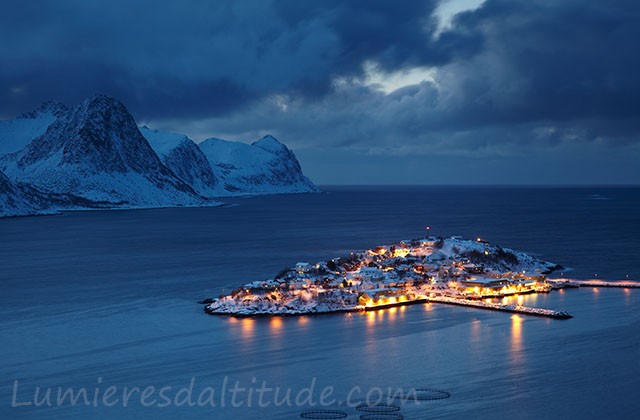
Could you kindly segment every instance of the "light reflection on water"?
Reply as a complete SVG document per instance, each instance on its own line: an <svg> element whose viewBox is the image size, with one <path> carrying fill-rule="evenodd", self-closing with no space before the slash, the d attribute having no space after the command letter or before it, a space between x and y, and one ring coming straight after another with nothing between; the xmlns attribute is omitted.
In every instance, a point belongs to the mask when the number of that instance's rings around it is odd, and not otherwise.
<svg viewBox="0 0 640 420"><path fill-rule="evenodd" d="M624 288L623 291L624 291L625 301L625 305L628 306L631 304L631 290L627 288Z"/></svg>
<svg viewBox="0 0 640 420"><path fill-rule="evenodd" d="M481 321L478 319L474 319L470 324L471 329L470 338L470 342L473 344L479 342L481 339Z"/></svg>
<svg viewBox="0 0 640 420"><path fill-rule="evenodd" d="M511 332L510 351L510 355L513 362L520 364L523 360L523 347L522 328L523 318L519 315L515 314L511 316Z"/></svg>
<svg viewBox="0 0 640 420"><path fill-rule="evenodd" d="M469 351L471 356L476 360L480 360L483 355L483 345L482 340L487 339L481 335L483 334L482 327L482 321L479 319L475 319L470 322L469 343Z"/></svg>
<svg viewBox="0 0 640 420"><path fill-rule="evenodd" d="M242 318L240 321L241 326L242 338L245 340L249 340L253 339L255 332L255 320L251 318Z"/></svg>
<svg viewBox="0 0 640 420"><path fill-rule="evenodd" d="M366 315L366 324L368 328L368 331L371 331L370 327L373 327L376 323L376 313L373 311L367 311L365 317Z"/></svg>
<svg viewBox="0 0 640 420"><path fill-rule="evenodd" d="M282 332L283 322L282 317L278 316L271 318L269 323L270 331L272 335L278 335Z"/></svg>

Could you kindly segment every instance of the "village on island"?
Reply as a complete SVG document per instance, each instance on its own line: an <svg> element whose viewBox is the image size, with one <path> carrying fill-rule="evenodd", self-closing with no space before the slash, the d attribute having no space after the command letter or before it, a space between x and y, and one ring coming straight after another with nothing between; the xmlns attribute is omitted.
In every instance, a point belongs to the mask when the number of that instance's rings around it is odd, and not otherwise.
<svg viewBox="0 0 640 420"><path fill-rule="evenodd" d="M205 312L215 315L221 314L239 316L313 314L352 311L367 311L418 303L435 302L563 319L572 318L566 311L523 306L518 304L495 303L487 298L498 298L531 293L548 293L554 289L580 286L579 282L564 280L550 280L545 276L562 267L525 253L493 245L481 238L467 240L455 236L450 238L429 237L401 242L315 263L299 262L293 267L285 269L272 279L250 282L219 298L206 300Z"/></svg>
<svg viewBox="0 0 640 420"><path fill-rule="evenodd" d="M316 263L299 262L293 267L285 269L272 279L250 282L234 290L229 294L206 302L205 311L210 314L245 315L290 315L350 311L364 311L432 301L437 302L515 311L562 318L571 317L566 312L506 305L482 301L483 298L498 297L530 293L548 293L556 285L547 281L545 275L561 267L521 252L502 248L481 239L465 240L460 237L443 238L427 237L422 239L408 240Z"/></svg>

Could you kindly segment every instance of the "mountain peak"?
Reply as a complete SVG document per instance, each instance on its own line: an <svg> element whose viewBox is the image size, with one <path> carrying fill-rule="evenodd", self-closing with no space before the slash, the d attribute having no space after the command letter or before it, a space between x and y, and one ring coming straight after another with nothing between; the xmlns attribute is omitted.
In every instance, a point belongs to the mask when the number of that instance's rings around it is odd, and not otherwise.
<svg viewBox="0 0 640 420"><path fill-rule="evenodd" d="M134 133L139 130L133 116L129 112L122 102L115 98L104 95L97 95L87 99L77 106L72 109L67 118L71 124L90 132L91 137L102 138L108 141L104 134L110 132L129 133L121 137L125 141L140 137Z"/></svg>
<svg viewBox="0 0 640 420"><path fill-rule="evenodd" d="M59 164L87 164L93 172L103 171L107 173L118 172L122 173L132 170L142 173L148 168L155 170L162 166L159 160L139 131L134 119L121 102L114 98L103 95L98 95L84 101L67 112L63 117L56 120L43 135L35 139L25 150L25 154L19 161L19 165L28 165L61 152Z"/></svg>
<svg viewBox="0 0 640 420"><path fill-rule="evenodd" d="M267 151L277 154L286 153L290 152L286 145L277 140L276 138L271 135L266 135L259 140L251 144L255 146Z"/></svg>
<svg viewBox="0 0 640 420"><path fill-rule="evenodd" d="M90 112L103 112L107 110L117 110L120 112L129 114L127 110L123 103L116 98L101 94L99 94L85 100L81 106Z"/></svg>
<svg viewBox="0 0 640 420"><path fill-rule="evenodd" d="M102 103L121 104L120 100L114 97L104 94L96 94L92 96L85 99L86 102L95 103Z"/></svg>
<svg viewBox="0 0 640 420"><path fill-rule="evenodd" d="M293 152L272 136L268 135L250 145L245 143L225 141L213 138L206 140L198 145L213 167L215 173L219 180L219 185L224 186L225 195L235 195L239 193L275 193L314 192L318 190L309 179L305 177L298 161Z"/></svg>
<svg viewBox="0 0 640 420"><path fill-rule="evenodd" d="M145 137L152 147L160 157L177 147L181 144L186 142L195 144L189 137L183 134L161 131L156 129L152 129L145 125L138 128L144 137Z"/></svg>
<svg viewBox="0 0 640 420"><path fill-rule="evenodd" d="M203 200L192 188L164 165L139 130L133 117L119 100L103 95L98 95L84 101L53 122L44 133L34 139L14 157L15 162L6 173L16 179L21 179L45 190L77 195L96 201L104 201L119 205L126 202L132 205L201 204Z"/></svg>

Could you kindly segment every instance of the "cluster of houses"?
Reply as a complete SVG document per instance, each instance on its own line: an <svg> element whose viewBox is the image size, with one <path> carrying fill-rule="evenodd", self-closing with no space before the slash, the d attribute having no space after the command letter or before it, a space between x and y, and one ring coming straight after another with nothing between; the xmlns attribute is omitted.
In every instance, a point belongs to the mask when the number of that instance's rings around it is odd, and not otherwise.
<svg viewBox="0 0 640 420"><path fill-rule="evenodd" d="M494 266L487 266L469 256L479 255L489 257L493 249L484 240L465 241L455 237L445 240L438 238L428 238L402 242L388 246L384 246L315 264L300 261L293 267L284 271L275 279L253 282L233 291L231 296L239 300L261 296L275 301L295 298L325 304L351 306L357 305L368 306L386 305L415 299L419 295L432 294L476 298L523 293L550 291L551 287L547 283L544 275L538 270L531 273L499 270ZM470 248L475 254L467 253Z"/></svg>

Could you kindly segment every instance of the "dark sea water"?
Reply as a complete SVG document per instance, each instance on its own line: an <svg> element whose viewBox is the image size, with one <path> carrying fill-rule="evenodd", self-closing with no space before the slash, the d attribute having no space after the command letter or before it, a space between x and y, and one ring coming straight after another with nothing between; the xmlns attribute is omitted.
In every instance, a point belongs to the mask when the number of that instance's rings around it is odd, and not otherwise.
<svg viewBox="0 0 640 420"><path fill-rule="evenodd" d="M333 408L343 409L354 420L360 413L344 404L391 389L436 388L451 393L448 399L403 404L401 412L405 419L458 418L526 419L567 419L638 418L640 381L640 290L584 288L523 297L526 305L568 310L575 318L563 321L431 304L370 313L305 317L241 319L206 316L196 300L219 294L247 281L267 278L298 261L316 261L377 245L422 236L426 224L434 235L480 237L503 246L526 251L569 268L564 274L575 278L640 279L640 188L384 187L330 187L325 194L271 196L227 200L235 205L221 208L190 208L66 213L58 216L0 219L0 419L295 419L305 409L318 404L321 391L329 393ZM193 405L159 407L159 390L165 386L170 399L193 381L192 401L213 390L217 407ZM97 406L56 402L57 387L88 390L90 401L98 391ZM11 406L33 402L36 388L52 390L51 407ZM147 406L135 392L123 408L123 389L155 387ZM108 408L101 399L108 386L115 389L119 402ZM228 393L221 408L221 393L237 384L247 390L236 392L235 408ZM266 388L281 388L279 402L266 389L260 402L256 391L264 381ZM290 404L283 396L290 391Z"/></svg>

